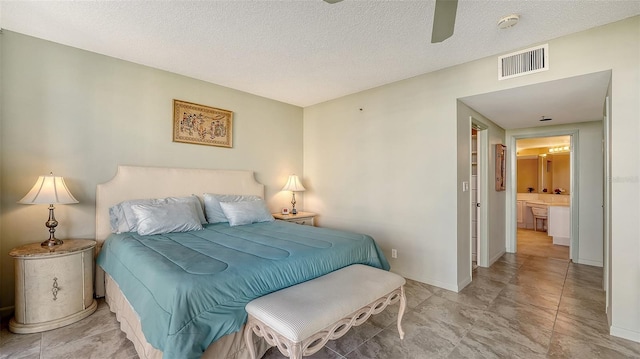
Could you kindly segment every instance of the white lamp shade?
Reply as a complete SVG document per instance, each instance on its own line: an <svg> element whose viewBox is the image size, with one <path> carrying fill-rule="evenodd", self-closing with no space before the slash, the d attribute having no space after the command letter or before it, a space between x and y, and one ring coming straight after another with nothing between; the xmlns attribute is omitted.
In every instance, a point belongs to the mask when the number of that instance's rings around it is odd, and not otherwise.
<svg viewBox="0 0 640 359"><path fill-rule="evenodd" d="M69 191L64 181L63 177L58 177L51 175L47 175L43 176L40 176L35 184L32 188L18 203L27 204L67 204L78 203L78 202Z"/></svg>
<svg viewBox="0 0 640 359"><path fill-rule="evenodd" d="M301 183L297 175L290 175L287 182L283 188L281 189L284 191L300 192L305 190L304 186Z"/></svg>

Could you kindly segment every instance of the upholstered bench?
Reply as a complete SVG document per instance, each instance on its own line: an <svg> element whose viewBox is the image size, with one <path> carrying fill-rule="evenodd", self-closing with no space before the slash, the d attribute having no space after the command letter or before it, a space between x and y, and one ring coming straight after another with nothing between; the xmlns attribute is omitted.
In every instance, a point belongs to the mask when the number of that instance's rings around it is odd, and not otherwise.
<svg viewBox="0 0 640 359"><path fill-rule="evenodd" d="M247 304L248 320L244 335L252 359L256 359L253 344L253 334L263 337L271 346L277 346L282 354L293 359L297 359L314 354L324 346L327 341L339 338L348 332L351 327L361 325L373 314L379 313L390 304L400 301L397 323L400 338L405 337L401 325L401 321L406 305L404 290L405 279L397 274L368 266L358 264L349 266L317 278L267 295L256 299Z"/></svg>

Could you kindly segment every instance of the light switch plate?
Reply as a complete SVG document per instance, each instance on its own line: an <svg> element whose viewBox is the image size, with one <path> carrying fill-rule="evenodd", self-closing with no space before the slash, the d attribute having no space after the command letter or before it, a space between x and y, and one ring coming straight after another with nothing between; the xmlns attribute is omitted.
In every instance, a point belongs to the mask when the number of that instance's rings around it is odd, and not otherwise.
<svg viewBox="0 0 640 359"><path fill-rule="evenodd" d="M467 181L463 181L462 184L462 188L463 192L465 192L469 191L469 182Z"/></svg>

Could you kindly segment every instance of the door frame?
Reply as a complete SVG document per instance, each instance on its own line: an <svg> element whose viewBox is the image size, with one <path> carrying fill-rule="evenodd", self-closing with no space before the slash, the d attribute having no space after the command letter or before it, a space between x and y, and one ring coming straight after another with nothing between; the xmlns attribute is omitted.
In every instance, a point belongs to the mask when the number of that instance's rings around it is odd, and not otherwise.
<svg viewBox="0 0 640 359"><path fill-rule="evenodd" d="M569 130L556 130L545 128L533 129L529 133L515 135L511 134L507 136L508 150L508 159L507 163L508 177L513 180L507 180L507 192L506 196L507 206L507 236L506 251L510 253L517 253L517 210L516 206L517 196L517 168L516 141L520 139L544 137L566 136L570 136L570 180L571 184L570 203L571 217L570 240L570 248L569 259L576 261L579 256L579 233L578 229L579 211L579 186L577 176L579 172L579 164L576 158L579 147L579 130L575 129Z"/></svg>

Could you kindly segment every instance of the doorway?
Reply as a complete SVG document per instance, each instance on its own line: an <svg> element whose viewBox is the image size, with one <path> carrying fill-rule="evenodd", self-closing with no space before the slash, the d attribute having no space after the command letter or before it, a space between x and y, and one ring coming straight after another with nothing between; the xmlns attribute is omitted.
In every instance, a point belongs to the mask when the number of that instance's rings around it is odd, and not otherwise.
<svg viewBox="0 0 640 359"><path fill-rule="evenodd" d="M561 259L570 259L571 233L571 213L570 200L572 192L571 163L571 135L526 138L516 139L516 228L517 253Z"/></svg>
<svg viewBox="0 0 640 359"><path fill-rule="evenodd" d="M579 147L578 129L549 129L540 131L533 131L528 134L512 135L511 140L512 149L510 153L510 159L512 175L516 180L512 182L509 189L513 212L512 222L510 224L513 230L507 244L509 252L514 252L518 251L518 208L519 204L518 198L523 199L523 195L519 191L517 185L518 181L517 177L517 141L526 140L535 141L535 139L563 136L569 136L568 154L569 158L569 189L558 186L562 193L563 189L570 194L564 197L556 197L555 190L552 183L544 182L548 192L536 193L540 197L547 197L537 202L544 202L544 199L559 202L568 202L568 206L563 209L564 215L565 233L559 237L564 237L564 244L569 246L569 259L576 261L578 257L579 243L578 220L579 216L578 209L578 198L580 197L577 176L579 164L575 157ZM548 213L547 222L544 227L548 230L549 216L553 218L553 213ZM527 192L524 196L525 203L529 195L527 187ZM546 146L554 148L567 146ZM523 208L523 213L527 213L527 209ZM568 222L568 234L566 225ZM545 187L541 187L543 191Z"/></svg>

